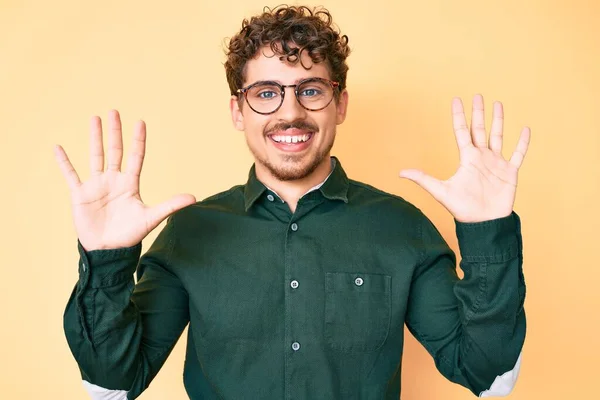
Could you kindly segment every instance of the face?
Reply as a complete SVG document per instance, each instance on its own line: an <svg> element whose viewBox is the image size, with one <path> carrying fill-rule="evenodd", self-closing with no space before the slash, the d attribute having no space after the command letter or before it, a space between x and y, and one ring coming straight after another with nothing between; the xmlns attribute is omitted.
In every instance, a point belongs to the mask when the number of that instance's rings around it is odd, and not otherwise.
<svg viewBox="0 0 600 400"><path fill-rule="evenodd" d="M336 127L344 121L348 102L348 93L344 90L339 96L339 102L334 98L325 109L317 111L309 111L301 106L294 95L294 88L286 88L283 104L275 113L264 115L257 113L251 109L246 101L238 102L238 97L232 96L230 103L233 122L236 129L244 132L248 146L254 156L257 175L268 174L280 181L291 181L307 178L323 164L329 164L330 151L333 145L336 133ZM302 61L293 65L279 59L270 49L264 48L255 58L247 61L244 87L259 81L274 81L283 85L295 84L302 79L317 77L331 79L328 67L323 63L314 64L304 51ZM312 68L306 70L304 66Z"/></svg>

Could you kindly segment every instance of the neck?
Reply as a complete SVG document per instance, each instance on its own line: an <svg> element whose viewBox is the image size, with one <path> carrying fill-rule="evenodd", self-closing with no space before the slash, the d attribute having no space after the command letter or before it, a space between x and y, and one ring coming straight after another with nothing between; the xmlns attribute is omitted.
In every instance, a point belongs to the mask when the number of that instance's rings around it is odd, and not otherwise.
<svg viewBox="0 0 600 400"><path fill-rule="evenodd" d="M299 200L305 193L313 187L323 182L331 172L331 159L328 155L319 166L309 175L301 179L289 181L281 181L274 177L265 167L258 163L255 164L256 178L269 188L277 193L281 199L287 203L291 211L295 212L296 207Z"/></svg>

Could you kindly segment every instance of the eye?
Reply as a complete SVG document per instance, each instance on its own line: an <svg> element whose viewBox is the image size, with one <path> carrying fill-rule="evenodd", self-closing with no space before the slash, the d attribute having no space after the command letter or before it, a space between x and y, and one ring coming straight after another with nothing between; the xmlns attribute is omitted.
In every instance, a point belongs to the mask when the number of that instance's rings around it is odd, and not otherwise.
<svg viewBox="0 0 600 400"><path fill-rule="evenodd" d="M301 96L310 97L316 96L322 93L321 92L319 89L315 88L304 88L300 93Z"/></svg>
<svg viewBox="0 0 600 400"><path fill-rule="evenodd" d="M256 101L270 101L279 97L282 90L275 85L267 83L261 83L263 84L258 84L254 86L249 89L248 94L249 98L253 99Z"/></svg>
<svg viewBox="0 0 600 400"><path fill-rule="evenodd" d="M274 98L278 95L277 94L275 91L269 90L264 90L266 91L259 92L257 95L258 98L265 100L269 100Z"/></svg>

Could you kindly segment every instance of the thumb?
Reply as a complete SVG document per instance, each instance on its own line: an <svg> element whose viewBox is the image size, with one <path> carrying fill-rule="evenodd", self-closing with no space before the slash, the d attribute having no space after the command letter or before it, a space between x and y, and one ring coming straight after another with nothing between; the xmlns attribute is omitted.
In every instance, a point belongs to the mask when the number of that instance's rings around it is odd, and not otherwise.
<svg viewBox="0 0 600 400"><path fill-rule="evenodd" d="M153 229L157 226L166 218L173 213L189 205L194 204L196 200L195 196L188 194L179 194L153 207L149 211L149 224L151 225L151 229Z"/></svg>
<svg viewBox="0 0 600 400"><path fill-rule="evenodd" d="M442 196L443 190L444 189L442 183L438 180L426 174L422 171L414 169L405 169L400 172L399 176L407 179L411 180L420 186L434 197L439 200Z"/></svg>

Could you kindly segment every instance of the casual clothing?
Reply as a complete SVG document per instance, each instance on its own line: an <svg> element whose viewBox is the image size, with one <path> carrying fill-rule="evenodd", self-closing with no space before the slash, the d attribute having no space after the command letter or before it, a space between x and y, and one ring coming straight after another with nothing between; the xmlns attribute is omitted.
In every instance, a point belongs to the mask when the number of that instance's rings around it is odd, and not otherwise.
<svg viewBox="0 0 600 400"><path fill-rule="evenodd" d="M128 248L85 251L79 242L79 277L64 313L65 335L92 398L135 399L151 383L189 322L183 381L190 399L399 399L404 324L432 356L439 371L448 379L466 387L477 396L502 395L511 389L518 371L526 329L522 244L519 217L514 212L508 217L476 223L455 223L465 279L457 278L455 255L433 224L417 207L396 196L348 178L336 157L332 172L324 183L301 197L293 214L286 203L257 179L253 165L247 182L173 213L146 253L141 256L141 243Z"/></svg>

